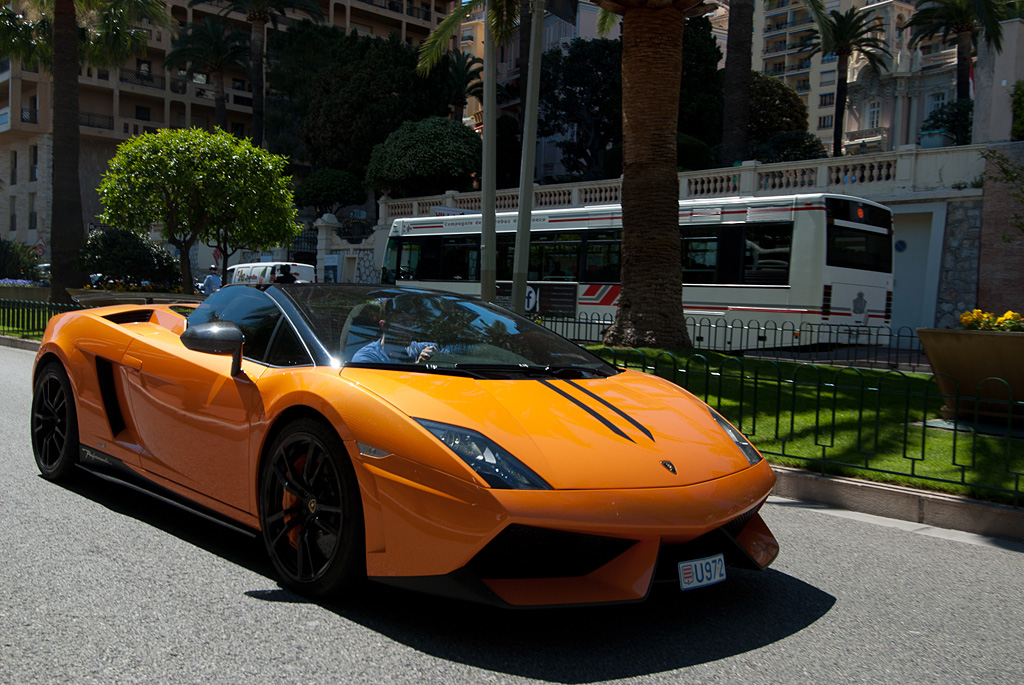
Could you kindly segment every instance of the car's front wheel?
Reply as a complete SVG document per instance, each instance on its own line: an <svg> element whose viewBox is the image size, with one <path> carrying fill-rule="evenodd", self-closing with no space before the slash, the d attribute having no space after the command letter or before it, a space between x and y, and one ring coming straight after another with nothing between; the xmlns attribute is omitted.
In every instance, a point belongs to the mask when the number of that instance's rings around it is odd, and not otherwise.
<svg viewBox="0 0 1024 685"><path fill-rule="evenodd" d="M260 523L267 550L284 586L310 597L321 597L333 592L365 575L365 548L362 512L355 474L342 442L334 430L322 422L310 419L300 419L286 426L273 441L263 461L260 482Z"/></svg>
<svg viewBox="0 0 1024 685"><path fill-rule="evenodd" d="M72 388L63 366L56 362L49 362L42 370L35 381L32 404L31 425L33 451L38 468L44 478L55 481L66 477L79 459L79 445L77 416Z"/></svg>

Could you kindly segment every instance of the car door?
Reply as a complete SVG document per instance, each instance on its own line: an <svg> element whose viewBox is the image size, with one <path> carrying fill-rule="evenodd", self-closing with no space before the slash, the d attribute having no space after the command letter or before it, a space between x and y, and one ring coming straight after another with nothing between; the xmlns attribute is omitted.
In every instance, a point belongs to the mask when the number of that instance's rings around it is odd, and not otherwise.
<svg viewBox="0 0 1024 685"><path fill-rule="evenodd" d="M253 287L231 286L213 294L189 316L189 326L223 320L237 324L245 336L241 374L231 375L231 358L189 350L176 339L145 338L134 341L125 356L125 365L134 369L127 384L143 453L142 466L156 474L242 510L250 510L254 488L250 427L262 417L262 402L255 382L268 368L261 363L274 332L283 315L271 298Z"/></svg>

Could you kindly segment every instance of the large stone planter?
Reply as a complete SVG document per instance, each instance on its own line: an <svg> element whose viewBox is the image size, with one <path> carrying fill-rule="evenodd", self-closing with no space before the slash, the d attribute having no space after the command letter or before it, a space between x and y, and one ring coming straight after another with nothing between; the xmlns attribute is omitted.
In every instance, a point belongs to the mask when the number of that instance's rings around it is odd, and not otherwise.
<svg viewBox="0 0 1024 685"><path fill-rule="evenodd" d="M1024 332L942 329L917 329L918 336L934 373L939 389L947 398L941 412L945 419L973 419L976 414L1004 418L1011 414L1015 422L1024 420Z"/></svg>

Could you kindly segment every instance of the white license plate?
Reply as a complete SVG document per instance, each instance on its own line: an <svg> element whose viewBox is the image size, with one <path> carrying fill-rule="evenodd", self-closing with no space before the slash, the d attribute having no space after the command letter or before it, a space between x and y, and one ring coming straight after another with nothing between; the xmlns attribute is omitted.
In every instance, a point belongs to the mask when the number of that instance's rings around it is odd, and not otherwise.
<svg viewBox="0 0 1024 685"><path fill-rule="evenodd" d="M719 554L706 558L681 562L678 565L681 590L688 590L717 583L726 580L726 569L723 554Z"/></svg>

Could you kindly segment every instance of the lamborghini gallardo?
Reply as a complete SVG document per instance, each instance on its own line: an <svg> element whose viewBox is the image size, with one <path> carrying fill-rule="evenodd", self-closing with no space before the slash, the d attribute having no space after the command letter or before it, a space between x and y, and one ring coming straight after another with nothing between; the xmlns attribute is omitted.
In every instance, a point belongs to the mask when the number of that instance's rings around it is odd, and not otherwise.
<svg viewBox="0 0 1024 685"><path fill-rule="evenodd" d="M365 579L509 608L641 601L661 581L689 591L725 580L730 568L763 569L774 560L779 547L760 514L775 477L757 450L719 413L681 388L652 374L619 368L535 323L477 299L429 290L369 285L295 284L225 287L198 304L108 306L62 314L51 319L35 362L31 431L35 459L42 476L53 481L86 471L145 492L261 538L282 586L315 599L350 591Z"/></svg>

